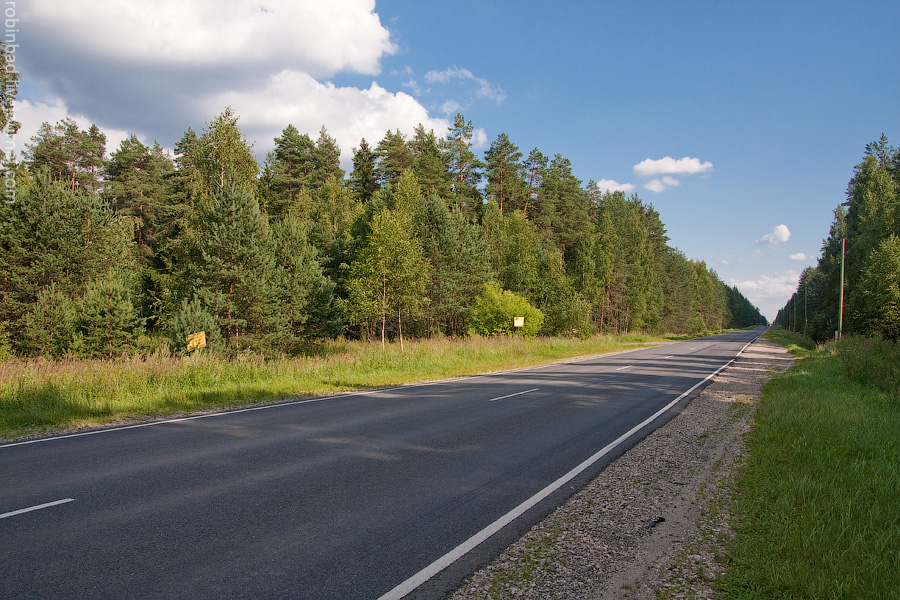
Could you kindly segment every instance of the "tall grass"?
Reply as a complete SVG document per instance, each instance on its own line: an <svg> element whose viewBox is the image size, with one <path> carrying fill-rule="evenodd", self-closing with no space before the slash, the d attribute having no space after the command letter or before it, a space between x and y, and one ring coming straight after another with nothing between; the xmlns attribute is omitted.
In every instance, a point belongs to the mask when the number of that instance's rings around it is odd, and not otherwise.
<svg viewBox="0 0 900 600"><path fill-rule="evenodd" d="M729 564L722 588L724 598L900 598L900 400L895 392L882 391L874 384L898 368L876 356L884 352L880 345L851 341L813 349L794 348L800 360L788 373L769 382L763 392L754 429L749 438L750 457L738 480L736 537L729 553ZM848 370L847 363L869 365L862 378L856 366Z"/></svg>
<svg viewBox="0 0 900 600"><path fill-rule="evenodd" d="M395 345L382 350L379 344L340 341L323 343L314 356L274 359L249 356L228 360L206 353L184 358L154 356L116 361L86 360L73 361L15 360L0 363L0 439L77 427L168 416L315 395L446 378L533 365L574 356L615 351L652 338L596 336L586 340L568 339L527 339L515 336L499 338L471 338L463 340L429 340L407 343L403 352Z"/></svg>

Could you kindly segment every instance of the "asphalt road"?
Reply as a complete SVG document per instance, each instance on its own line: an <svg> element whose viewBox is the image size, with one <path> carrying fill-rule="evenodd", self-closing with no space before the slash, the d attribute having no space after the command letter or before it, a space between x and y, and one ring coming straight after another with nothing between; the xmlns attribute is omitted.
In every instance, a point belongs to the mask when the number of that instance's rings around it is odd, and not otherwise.
<svg viewBox="0 0 900 600"><path fill-rule="evenodd" d="M362 599L411 597L439 598L595 475L615 456L666 419L671 409L648 425L640 425L733 359L761 330L722 335L525 370L309 400L274 406L18 444L0 445L0 598L223 598ZM638 433L610 446L632 428Z"/></svg>

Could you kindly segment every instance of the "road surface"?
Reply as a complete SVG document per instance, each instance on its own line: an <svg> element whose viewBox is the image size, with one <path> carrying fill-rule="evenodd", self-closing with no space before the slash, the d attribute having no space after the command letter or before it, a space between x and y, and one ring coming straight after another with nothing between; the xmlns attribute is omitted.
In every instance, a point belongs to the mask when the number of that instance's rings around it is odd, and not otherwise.
<svg viewBox="0 0 900 600"><path fill-rule="evenodd" d="M313 599L440 598L458 586L463 578L525 531L672 412L656 416L728 364L762 329L686 341L524 370L350 394L0 446L0 598L306 598Z"/></svg>

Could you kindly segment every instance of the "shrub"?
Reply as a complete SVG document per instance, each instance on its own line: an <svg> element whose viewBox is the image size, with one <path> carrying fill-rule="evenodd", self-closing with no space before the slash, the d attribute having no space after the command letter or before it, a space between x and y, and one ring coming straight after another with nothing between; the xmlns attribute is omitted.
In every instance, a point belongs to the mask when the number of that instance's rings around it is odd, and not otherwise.
<svg viewBox="0 0 900 600"><path fill-rule="evenodd" d="M169 323L170 348L175 352L186 352L186 343L185 339L187 335L201 331L205 332L207 350L220 351L224 349L224 342L215 316L205 308L198 297L195 294L191 301L183 299L181 310L173 316Z"/></svg>
<svg viewBox="0 0 900 600"><path fill-rule="evenodd" d="M538 309L534 307L524 298L508 290L504 290L495 282L489 282L485 287L481 295L477 297L473 307L470 322L471 332L480 335L511 334L520 333L527 336L536 335L542 326L544 319L544 314ZM518 329L514 326L514 317L524 317L524 326Z"/></svg>

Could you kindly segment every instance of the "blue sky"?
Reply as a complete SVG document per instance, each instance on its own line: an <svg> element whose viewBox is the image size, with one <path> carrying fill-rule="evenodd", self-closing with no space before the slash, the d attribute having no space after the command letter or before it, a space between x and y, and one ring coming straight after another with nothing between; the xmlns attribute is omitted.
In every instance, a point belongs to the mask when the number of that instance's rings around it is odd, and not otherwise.
<svg viewBox="0 0 900 600"><path fill-rule="evenodd" d="M110 152L128 132L171 149L189 125L198 131L230 104L241 117L240 124L262 157L288 123L315 136L323 124L340 143L346 163L362 136L374 146L389 128L410 133L419 122L441 135L457 111L474 123L479 153L502 131L526 154L533 148L570 158L577 178L632 192L658 210L674 246L693 259L704 260L727 283L735 285L771 319L792 293L802 268L814 264L833 216L866 144L886 134L895 147L900 140L900 1L884 1L532 2L317 0L160 0L152 2L28 0L15 5L16 64L23 78L15 114L24 125L14 144L21 150L43 121L54 123L68 114L84 126L96 122L108 135Z"/></svg>

